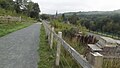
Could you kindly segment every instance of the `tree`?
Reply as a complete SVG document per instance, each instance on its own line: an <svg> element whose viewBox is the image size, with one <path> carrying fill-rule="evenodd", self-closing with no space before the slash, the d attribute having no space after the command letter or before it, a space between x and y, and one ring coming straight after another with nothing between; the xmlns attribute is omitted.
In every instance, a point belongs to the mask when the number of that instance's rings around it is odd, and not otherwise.
<svg viewBox="0 0 120 68"><path fill-rule="evenodd" d="M70 23L75 24L77 24L78 17L75 12L69 19Z"/></svg>
<svg viewBox="0 0 120 68"><path fill-rule="evenodd" d="M39 14L40 10L38 3L34 3L33 6L32 11L30 13L30 17L38 19L39 18Z"/></svg>
<svg viewBox="0 0 120 68"><path fill-rule="evenodd" d="M50 18L50 16L46 14L43 14L39 17L44 20L49 20Z"/></svg>
<svg viewBox="0 0 120 68"><path fill-rule="evenodd" d="M7 10L9 9L9 10L13 8L14 2L11 0L0 0L0 7Z"/></svg>
<svg viewBox="0 0 120 68"><path fill-rule="evenodd" d="M15 9L17 13L22 13L26 15L32 17L30 18L34 18L38 19L39 18L39 14L40 10L38 3L35 3L31 1L25 0L16 0L15 3Z"/></svg>
<svg viewBox="0 0 120 68"><path fill-rule="evenodd" d="M62 14L62 21L65 21L66 23L66 19L65 14Z"/></svg>
<svg viewBox="0 0 120 68"><path fill-rule="evenodd" d="M29 4L27 6L26 4L27 11L27 15L30 16L30 12L31 12L33 8L33 4L35 4L31 1L27 3Z"/></svg>

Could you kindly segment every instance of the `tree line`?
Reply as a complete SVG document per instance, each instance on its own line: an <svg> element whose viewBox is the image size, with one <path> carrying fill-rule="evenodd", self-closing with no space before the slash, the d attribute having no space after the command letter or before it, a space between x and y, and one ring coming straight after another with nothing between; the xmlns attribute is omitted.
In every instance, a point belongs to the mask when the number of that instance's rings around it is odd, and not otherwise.
<svg viewBox="0 0 120 68"><path fill-rule="evenodd" d="M40 9L38 3L35 3L30 0L14 0L16 1L10 0L0 0L0 8L7 10L11 10L9 11L15 12L19 14L23 14L32 18L34 18L38 19L39 17Z"/></svg>
<svg viewBox="0 0 120 68"><path fill-rule="evenodd" d="M61 15L63 23L64 22L68 21L72 24L75 25L79 25L84 26L91 31L95 31L104 33L109 34L116 35L120 37L120 14L116 14L106 15L99 14L87 15L81 14L83 15L78 15L75 13L72 15L67 15L63 14Z"/></svg>
<svg viewBox="0 0 120 68"><path fill-rule="evenodd" d="M86 27L86 28L90 30L95 31L106 33L111 34L120 35L120 14L115 14L113 15L106 15L108 16L104 15L94 15L80 16L80 20L79 20L81 25Z"/></svg>
<svg viewBox="0 0 120 68"><path fill-rule="evenodd" d="M120 14L118 13L114 13L114 12L111 14L104 14L106 13L102 14L81 14L83 13L80 14L74 13L71 15L67 14L69 15L65 14L58 14L57 19L58 20L61 22L68 23L69 21L70 24L83 26L87 28L88 30L93 31L100 32L111 35L115 35L120 37ZM40 16L44 19L50 20L51 19L56 19L56 15L46 15L48 14Z"/></svg>

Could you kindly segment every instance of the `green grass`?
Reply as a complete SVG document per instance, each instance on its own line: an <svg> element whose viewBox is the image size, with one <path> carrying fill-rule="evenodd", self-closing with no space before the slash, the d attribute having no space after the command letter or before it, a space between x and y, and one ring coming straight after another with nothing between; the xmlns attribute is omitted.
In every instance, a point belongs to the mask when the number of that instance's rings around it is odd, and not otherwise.
<svg viewBox="0 0 120 68"><path fill-rule="evenodd" d="M103 64L102 68L120 68L120 64L119 61L120 63L120 58L115 58L113 59L103 59Z"/></svg>
<svg viewBox="0 0 120 68"><path fill-rule="evenodd" d="M61 48L61 53L60 60L60 64L59 68L82 68L78 63L77 64L75 60L73 60L73 59L69 53L62 47ZM86 51L87 47L86 49L86 44L83 44L76 41L75 39L71 40L68 36L64 36L64 35L63 33L63 38L66 42L70 44L71 48L72 47L78 52L84 56L85 55L87 50ZM73 27L74 27L76 26L74 25L68 24L60 22L56 20L52 20L54 21L51 21L51 25L55 27L56 34L58 31L68 30ZM120 66L119 61L120 63L120 60L112 60L112 62L109 58L108 60L104 60L103 63L103 68L119 68ZM92 32L96 34L97 34L97 33L103 36L107 36L110 37L114 38L114 36L112 37L112 35L109 35L98 32ZM77 26L75 27L79 28L81 31L86 31L86 29L84 30L84 27L80 26L82 28L80 28Z"/></svg>
<svg viewBox="0 0 120 68"><path fill-rule="evenodd" d="M20 17L21 15L22 21L23 22L17 22L13 21L15 22L11 21L6 21L8 20L4 21L6 20L2 21L4 20L0 20L0 37L1 37L5 35L15 31L26 27L31 25L34 21L35 20L31 18L26 16L27 15L19 14L21 13L17 14L15 11L9 10L7 10L0 8L0 16L7 16Z"/></svg>
<svg viewBox="0 0 120 68"><path fill-rule="evenodd" d="M53 45L53 49L50 49L50 47L48 43L48 40L47 40L44 27L42 25L40 32L40 43L38 53L39 51L40 60L38 64L38 68L56 68L55 66L55 60L56 58L55 59L56 53L56 47L57 43L54 39ZM69 53L65 51L63 47L61 47L61 51L60 62L60 66L58 67L57 68L82 68L79 66L78 65L73 59L70 55L71 54L66 54Z"/></svg>
<svg viewBox="0 0 120 68"><path fill-rule="evenodd" d="M0 8L0 16L10 15L11 16L18 16L18 14L14 11L7 10Z"/></svg>
<svg viewBox="0 0 120 68"><path fill-rule="evenodd" d="M87 30L85 27L83 27L80 25L67 24L67 23L60 22L57 20L51 20L51 23L50 24L54 27L56 32L61 31L68 30L72 28L76 28L76 26L79 30L79 31L84 33L85 35Z"/></svg>
<svg viewBox="0 0 120 68"><path fill-rule="evenodd" d="M60 67L58 68L83 68L78 64L75 62L77 61L74 61L70 54L66 51L65 50L62 46L61 51L61 53L60 60L61 58L60 63ZM72 41L69 37L63 35L63 39L68 43L77 51L81 54L84 55L86 51L86 49L87 49L85 44L79 43L73 39ZM55 30L56 32L70 29L70 28L75 26L68 24L57 21L52 21L51 25L55 27ZM119 61L120 63L120 60L118 59L114 60L116 59L111 60L109 59L104 59L103 62L103 66L101 67L106 68L119 68L120 66ZM115 38L115 36L110 35L101 33L99 32L93 32L91 33L100 34L101 35L110 37ZM83 27L82 29L84 29Z"/></svg>
<svg viewBox="0 0 120 68"><path fill-rule="evenodd" d="M56 32L66 30L71 28L74 27L73 25L60 22L57 20L52 20L50 24L54 27Z"/></svg>
<svg viewBox="0 0 120 68"><path fill-rule="evenodd" d="M63 46L61 46L61 51L60 60L60 64L59 68L82 68L76 61L75 59L74 61L74 59L70 54L69 52L65 50Z"/></svg>
<svg viewBox="0 0 120 68"><path fill-rule="evenodd" d="M26 27L32 24L34 22L10 22L4 21L0 21L0 37L4 36L5 35L15 31Z"/></svg>
<svg viewBox="0 0 120 68"><path fill-rule="evenodd" d="M61 31L61 32L65 30L68 30L73 27L76 27L85 34L84 35L86 34L86 28L83 27L79 25L74 25L60 22L57 20L53 20L52 22L51 20L51 25L54 26L56 33L59 31ZM74 48L81 54L84 54L84 52L86 48L84 46L86 45L82 44L77 44L79 43L75 40L70 40L72 39L68 36L64 36L64 32L63 35L63 39L68 43Z"/></svg>
<svg viewBox="0 0 120 68"><path fill-rule="evenodd" d="M54 49L50 49L50 47L47 42L48 42L46 36L44 27L42 25L40 32L40 41L39 48L38 53L39 51L40 60L38 64L38 68L54 68L55 57L55 53Z"/></svg>
<svg viewBox="0 0 120 68"><path fill-rule="evenodd" d="M72 57L61 45L61 53L60 60L60 64L59 68L82 68ZM70 29L74 27L76 27L80 29L80 31L85 31L83 29L85 28L74 25L60 22L56 20L53 20L53 22L52 20L50 24L53 26L54 26L56 33L59 31L69 30ZM68 36L64 36L64 33L63 35L63 39L68 43L80 53L80 54L84 52L85 48L77 43L78 42L73 41L72 42Z"/></svg>

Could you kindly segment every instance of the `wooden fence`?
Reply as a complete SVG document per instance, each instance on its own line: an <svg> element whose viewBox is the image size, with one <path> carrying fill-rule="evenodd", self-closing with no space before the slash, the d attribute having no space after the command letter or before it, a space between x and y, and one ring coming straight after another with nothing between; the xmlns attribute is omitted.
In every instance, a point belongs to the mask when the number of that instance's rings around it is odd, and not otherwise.
<svg viewBox="0 0 120 68"><path fill-rule="evenodd" d="M55 33L54 28L55 27L50 28L52 27L46 23L49 23L47 21L43 21L43 24L45 28L46 34L48 36L48 40L50 45L51 50L52 48L53 43L53 39L54 37L57 41L57 47L56 60L56 66L59 66L60 56L60 52L61 44L65 50L69 52L72 57L75 58L73 59L77 61L76 62L80 64L83 68L96 68L94 67L90 64L89 63L85 58L82 58L84 57L80 54L73 48L67 43L62 39L62 32L58 32L58 34Z"/></svg>
<svg viewBox="0 0 120 68"><path fill-rule="evenodd" d="M0 16L0 21L21 21L21 17L15 17L11 16L7 15L9 16Z"/></svg>

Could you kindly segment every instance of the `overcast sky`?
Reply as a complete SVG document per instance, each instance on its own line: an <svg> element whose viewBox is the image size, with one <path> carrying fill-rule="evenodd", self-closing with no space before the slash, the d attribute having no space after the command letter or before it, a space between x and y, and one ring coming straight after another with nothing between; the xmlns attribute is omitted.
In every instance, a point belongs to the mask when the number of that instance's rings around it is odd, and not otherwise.
<svg viewBox="0 0 120 68"><path fill-rule="evenodd" d="M38 3L39 3L41 11L43 12L41 13L54 14L55 14L56 10L57 11L60 13L66 12L70 12L85 11L108 11L120 9L120 0L31 0Z"/></svg>

